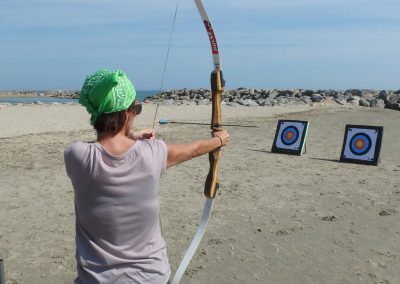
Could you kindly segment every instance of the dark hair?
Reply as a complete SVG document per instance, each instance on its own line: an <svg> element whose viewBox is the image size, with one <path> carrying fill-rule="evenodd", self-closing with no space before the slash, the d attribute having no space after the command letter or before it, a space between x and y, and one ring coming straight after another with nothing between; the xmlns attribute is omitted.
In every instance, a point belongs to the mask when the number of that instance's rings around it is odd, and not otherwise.
<svg viewBox="0 0 400 284"><path fill-rule="evenodd" d="M94 127L98 134L103 133L109 133L113 135L117 134L124 126L127 118L125 110L121 110L123 111L114 112L114 113L103 114L97 118L96 123L95 121ZM130 111L134 111L135 104L135 100L129 107L127 110Z"/></svg>

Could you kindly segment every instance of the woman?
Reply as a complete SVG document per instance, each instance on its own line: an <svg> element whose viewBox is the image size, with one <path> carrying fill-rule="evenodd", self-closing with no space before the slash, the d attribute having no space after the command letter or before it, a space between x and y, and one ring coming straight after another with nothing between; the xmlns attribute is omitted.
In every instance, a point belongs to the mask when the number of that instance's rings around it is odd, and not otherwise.
<svg viewBox="0 0 400 284"><path fill-rule="evenodd" d="M82 88L79 101L91 115L91 122L97 133L97 141L90 143L77 142L70 145L65 149L64 156L67 174L70 178L75 191L77 277L74 283L167 283L170 275L170 269L167 256L165 243L161 235L159 223L159 207L158 188L161 176L168 168L226 145L229 141L229 134L225 131L214 132L212 139L195 141L188 144L167 145L161 140L155 139L154 130L148 129L131 133L134 117L141 113L141 105L134 102L136 93L132 84L123 72L102 69L87 77Z"/></svg>

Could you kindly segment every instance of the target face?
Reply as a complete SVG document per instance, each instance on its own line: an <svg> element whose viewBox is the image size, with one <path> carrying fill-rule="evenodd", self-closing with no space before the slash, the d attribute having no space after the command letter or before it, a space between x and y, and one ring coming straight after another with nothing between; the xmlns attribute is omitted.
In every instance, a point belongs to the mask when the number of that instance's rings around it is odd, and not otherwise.
<svg viewBox="0 0 400 284"><path fill-rule="evenodd" d="M364 155L370 151L372 144L371 138L365 133L358 133L351 138L349 148L350 146L350 151L355 155L360 156Z"/></svg>
<svg viewBox="0 0 400 284"><path fill-rule="evenodd" d="M302 154L308 127L308 121L286 120L279 120L276 132L273 146L271 152L276 153L281 153L298 155Z"/></svg>
<svg viewBox="0 0 400 284"><path fill-rule="evenodd" d="M366 164L377 165L378 161L381 143L383 132L383 127L371 126L367 126L347 125L346 128L344 142L341 157L341 161L359 163Z"/></svg>
<svg viewBox="0 0 400 284"><path fill-rule="evenodd" d="M289 146L289 145L293 145L298 139L299 135L299 131L296 127L292 126L288 126L282 131L281 138L282 143Z"/></svg>

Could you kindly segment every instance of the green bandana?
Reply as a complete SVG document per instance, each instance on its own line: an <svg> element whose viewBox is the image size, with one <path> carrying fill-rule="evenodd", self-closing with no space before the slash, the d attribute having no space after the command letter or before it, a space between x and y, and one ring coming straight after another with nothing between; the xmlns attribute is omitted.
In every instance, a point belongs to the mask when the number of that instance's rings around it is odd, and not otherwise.
<svg viewBox="0 0 400 284"><path fill-rule="evenodd" d="M98 117L103 114L116 112L126 110L133 102L136 96L136 92L133 85L123 72L119 70L114 72L107 69L100 69L95 73L86 77L84 84L80 93L79 102L81 105L85 106L87 110L91 115L91 124L94 125Z"/></svg>

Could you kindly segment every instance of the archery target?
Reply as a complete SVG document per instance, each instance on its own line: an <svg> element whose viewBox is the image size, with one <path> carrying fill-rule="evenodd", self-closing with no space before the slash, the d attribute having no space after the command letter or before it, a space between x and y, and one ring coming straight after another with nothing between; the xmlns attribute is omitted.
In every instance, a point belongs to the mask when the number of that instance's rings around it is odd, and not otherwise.
<svg viewBox="0 0 400 284"><path fill-rule="evenodd" d="M344 141L341 158L341 161L346 161L358 163L370 164L377 165L378 161L383 131L382 127L367 126L363 126L347 125L346 128Z"/></svg>
<svg viewBox="0 0 400 284"><path fill-rule="evenodd" d="M277 130L275 136L274 143L271 151L277 153L281 153L301 155L303 152L303 148L305 141L307 131L308 127L308 121L283 120L279 120Z"/></svg>

